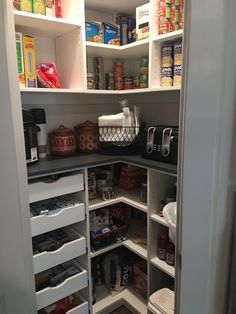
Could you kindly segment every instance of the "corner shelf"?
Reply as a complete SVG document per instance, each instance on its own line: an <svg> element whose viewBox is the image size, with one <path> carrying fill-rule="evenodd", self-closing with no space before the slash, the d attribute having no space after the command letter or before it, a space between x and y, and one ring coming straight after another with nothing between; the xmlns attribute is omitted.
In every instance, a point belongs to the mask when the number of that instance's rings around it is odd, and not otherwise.
<svg viewBox="0 0 236 314"><path fill-rule="evenodd" d="M151 259L151 264L153 264L153 265L161 270L173 278L175 278L175 267L173 266L168 265L166 262L161 260L157 257Z"/></svg>
<svg viewBox="0 0 236 314"><path fill-rule="evenodd" d="M133 59L134 55L134 53L136 58L142 57L146 55L148 55L149 49L149 45L150 39L147 39L138 41L122 46L117 46L113 45L96 43L92 42L86 42L87 54L88 57L102 57L110 59L120 58L125 59Z"/></svg>
<svg viewBox="0 0 236 314"><path fill-rule="evenodd" d="M144 300L141 296L134 293L132 289L131 288L127 288L118 294L114 296L111 295L105 285L101 285L96 287L97 302L93 305L93 313L96 314L101 314L105 309L109 309L113 310L115 305L118 304L122 305L123 304L127 303L132 307L137 310L139 314L143 314L147 312L146 300Z"/></svg>
<svg viewBox="0 0 236 314"><path fill-rule="evenodd" d="M31 31L39 35L43 35L51 37L58 37L67 33L81 26L82 22L75 21L66 19L51 17L38 14L31 13L20 11L14 10L14 17L16 26L25 27Z"/></svg>
<svg viewBox="0 0 236 314"><path fill-rule="evenodd" d="M147 213L147 204L140 201L140 190L128 191L117 189L115 198L105 201L99 200L101 199L97 199L90 201L89 210L90 211L100 208L102 208L111 205L121 202L131 206L144 212Z"/></svg>

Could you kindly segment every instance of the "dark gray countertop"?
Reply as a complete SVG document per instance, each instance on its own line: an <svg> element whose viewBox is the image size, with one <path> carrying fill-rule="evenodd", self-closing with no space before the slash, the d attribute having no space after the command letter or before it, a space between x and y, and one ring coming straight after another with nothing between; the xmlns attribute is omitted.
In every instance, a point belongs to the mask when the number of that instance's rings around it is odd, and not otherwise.
<svg viewBox="0 0 236 314"><path fill-rule="evenodd" d="M28 176L29 179L39 177L46 175L67 171L71 171L84 168L89 168L105 164L113 163L118 162L124 162L136 165L141 167L153 169L172 174L177 175L177 169L176 165L173 165L145 159L138 155L130 156L116 156L96 154L78 154L73 156L67 157L49 157L45 160L41 160L36 164L27 166Z"/></svg>

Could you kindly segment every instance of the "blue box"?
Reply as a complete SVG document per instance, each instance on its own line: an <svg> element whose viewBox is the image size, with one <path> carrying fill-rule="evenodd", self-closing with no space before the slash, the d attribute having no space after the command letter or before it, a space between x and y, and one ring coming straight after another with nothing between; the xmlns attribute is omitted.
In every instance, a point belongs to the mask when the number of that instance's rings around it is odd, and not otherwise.
<svg viewBox="0 0 236 314"><path fill-rule="evenodd" d="M86 36L86 41L95 42L97 42L98 41L93 39L95 38L93 37L98 36L100 35L101 37L100 32L100 24L93 21L86 20L85 24Z"/></svg>
<svg viewBox="0 0 236 314"><path fill-rule="evenodd" d="M103 22L102 24L103 30L103 40L104 44L107 44L120 45L119 30L119 26L117 25Z"/></svg>

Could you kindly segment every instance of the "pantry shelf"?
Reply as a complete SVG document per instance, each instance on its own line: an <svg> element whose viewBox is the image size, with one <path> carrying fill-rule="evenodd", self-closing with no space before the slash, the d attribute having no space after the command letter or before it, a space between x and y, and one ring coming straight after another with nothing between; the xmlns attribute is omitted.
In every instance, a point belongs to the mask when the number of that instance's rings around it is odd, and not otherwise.
<svg viewBox="0 0 236 314"><path fill-rule="evenodd" d="M155 221L159 223L164 226L168 227L167 223L164 217L161 217L161 216L157 214L154 214L150 216L151 220Z"/></svg>
<svg viewBox="0 0 236 314"><path fill-rule="evenodd" d="M93 306L93 313L96 314L101 314L105 309L109 309L113 310L115 305L119 304L121 305L127 303L136 310L138 314L143 314L147 312L146 300L144 300L141 296L134 293L132 289L128 288L124 290L118 294L114 296L111 295L105 285L101 285L96 287L96 296L97 301Z"/></svg>
<svg viewBox="0 0 236 314"><path fill-rule="evenodd" d="M135 58L139 58L148 55L149 47L149 39L146 39L141 41L137 41L133 43L122 46L118 46L105 44L101 44L92 42L86 42L87 54L88 57L100 57L112 59L118 58L125 59L133 59L135 54Z"/></svg>
<svg viewBox="0 0 236 314"><path fill-rule="evenodd" d="M105 201L98 199L97 199L90 201L89 210L91 211L100 208L115 204L119 202L123 202L124 203L140 210L144 212L147 212L147 204L140 201L140 190L129 191L119 190L119 188L116 192L116 197L112 199Z"/></svg>
<svg viewBox="0 0 236 314"><path fill-rule="evenodd" d="M161 35L156 36L152 38L153 42L163 42L177 39L182 38L183 34L183 30L182 29L180 30L176 30L178 31L171 32Z"/></svg>
<svg viewBox="0 0 236 314"><path fill-rule="evenodd" d="M81 26L83 23L77 20L76 21L65 19L46 16L20 11L14 10L14 15L15 23L16 27L24 27L37 35L44 35L48 37L58 37L63 35Z"/></svg>
<svg viewBox="0 0 236 314"><path fill-rule="evenodd" d="M152 259L151 258L151 263L158 268L173 278L175 278L175 267L173 266L168 265L166 262L161 260L157 257L156 257Z"/></svg>
<svg viewBox="0 0 236 314"><path fill-rule="evenodd" d="M144 2L143 0L137 0L129 1L125 0L115 1L105 0L101 1L93 0L85 0L85 4L87 9L88 9L105 12L115 13L120 12L124 12L127 14L131 14L135 12L135 8L145 3Z"/></svg>
<svg viewBox="0 0 236 314"><path fill-rule="evenodd" d="M108 246L96 251L92 251L91 249L90 257L93 258L102 254L110 251L119 247L123 245L124 242L122 241L120 242L118 242L114 244Z"/></svg>

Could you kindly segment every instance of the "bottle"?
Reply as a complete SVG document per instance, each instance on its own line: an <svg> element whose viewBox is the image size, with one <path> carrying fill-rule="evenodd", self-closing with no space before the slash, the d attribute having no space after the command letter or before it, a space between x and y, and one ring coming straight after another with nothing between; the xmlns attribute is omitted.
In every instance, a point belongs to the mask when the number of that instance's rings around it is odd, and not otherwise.
<svg viewBox="0 0 236 314"><path fill-rule="evenodd" d="M175 264L175 246L171 240L169 239L166 252L166 263L169 265L174 266Z"/></svg>
<svg viewBox="0 0 236 314"><path fill-rule="evenodd" d="M166 260L166 255L168 240L168 236L165 232L161 232L163 233L160 233L159 237L158 246L158 255L159 259L164 260Z"/></svg>
<svg viewBox="0 0 236 314"><path fill-rule="evenodd" d="M33 115L35 122L37 126L37 131L38 147L38 151L39 159L41 159L46 158L47 154L47 136L46 121L46 117L45 110L40 108L35 108L37 109L31 109L31 114Z"/></svg>

